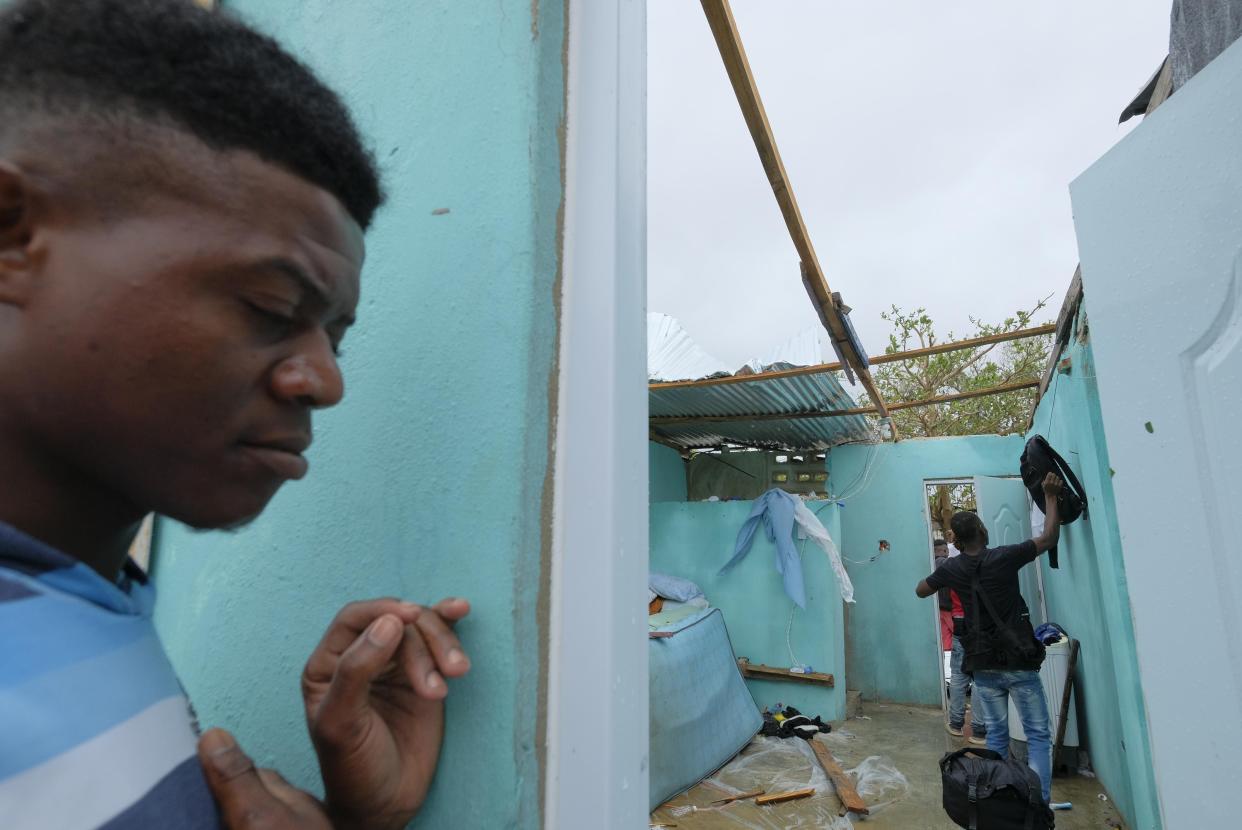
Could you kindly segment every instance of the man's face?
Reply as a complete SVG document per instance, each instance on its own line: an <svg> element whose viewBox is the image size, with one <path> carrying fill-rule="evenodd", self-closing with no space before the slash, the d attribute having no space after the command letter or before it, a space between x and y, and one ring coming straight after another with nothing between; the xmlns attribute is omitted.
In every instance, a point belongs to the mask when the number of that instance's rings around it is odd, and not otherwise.
<svg viewBox="0 0 1242 830"><path fill-rule="evenodd" d="M284 481L299 478L307 472L302 453L311 440L311 409L337 404L344 391L335 351L355 312L364 250L361 231L332 195L247 153L214 154L218 167L200 193L182 190L178 197L159 195L102 222L50 204L33 209L28 247L29 292L24 301L0 309L0 380L7 399L0 410L46 458L67 486L93 489L141 512L156 511L201 528L240 524L258 515Z"/></svg>

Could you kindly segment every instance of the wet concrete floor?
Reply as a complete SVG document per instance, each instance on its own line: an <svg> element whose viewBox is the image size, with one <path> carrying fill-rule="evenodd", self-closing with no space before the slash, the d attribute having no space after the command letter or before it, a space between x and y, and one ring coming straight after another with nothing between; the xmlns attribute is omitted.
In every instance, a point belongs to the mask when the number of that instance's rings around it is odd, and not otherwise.
<svg viewBox="0 0 1242 830"><path fill-rule="evenodd" d="M858 768L870 756L886 758L905 779L907 787L894 782L876 762L862 768L873 782L872 791L862 793L869 803L883 805L869 817L839 816L840 803L810 757L809 748L778 747L769 739L758 739L722 772L659 808L652 816L652 825L676 826L677 830L712 830L716 828L775 830L816 827L838 830L952 830L957 826L943 813L938 762L944 753L965 746L964 740L946 733L941 709L869 702L863 706L862 717L848 720L823 739L844 769ZM1053 801L1071 801L1074 809L1056 813L1057 830L1125 828L1098 779L1076 776L1053 778ZM753 785L778 792L809 785L821 786L814 797L763 807L744 801L721 807L709 807L710 802L728 795L731 788Z"/></svg>

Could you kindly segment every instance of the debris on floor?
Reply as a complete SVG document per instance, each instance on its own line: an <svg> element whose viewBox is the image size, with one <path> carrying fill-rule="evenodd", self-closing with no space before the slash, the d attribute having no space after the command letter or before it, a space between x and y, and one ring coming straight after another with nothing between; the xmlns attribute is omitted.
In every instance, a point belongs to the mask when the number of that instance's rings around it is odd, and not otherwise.
<svg viewBox="0 0 1242 830"><path fill-rule="evenodd" d="M766 795L765 790L761 789L726 797L712 802L710 806L721 806L733 802Z"/></svg>
<svg viewBox="0 0 1242 830"><path fill-rule="evenodd" d="M766 805L779 803L812 796L816 794L815 788L808 787L803 789L760 796L755 799L755 803L759 805Z"/></svg>
<svg viewBox="0 0 1242 830"><path fill-rule="evenodd" d="M820 741L811 741L810 745L819 762L821 767L832 782L838 798L842 802L843 808L841 814L852 812L861 815L869 815L869 809L866 803L861 797L855 788L853 780L844 772L829 749Z"/></svg>
<svg viewBox="0 0 1242 830"><path fill-rule="evenodd" d="M813 739L827 747L849 776L872 814L864 818L855 814L839 816L842 805L807 741L797 739L757 738L719 772L652 812L651 823L677 826L676 830L782 830L786 828L843 830L959 830L943 811L941 777L938 762L946 752L962 748L964 741L945 734L942 708L875 703L868 704L868 720L854 718ZM1098 830L1105 827L1125 829L1112 800L1099 800L1100 781L1087 777L1071 776L1053 779L1054 800L1073 803L1073 810L1056 813L1057 830ZM815 796L766 806L755 805L753 797L726 804L711 804L726 797L761 790L776 793L815 787Z"/></svg>
<svg viewBox="0 0 1242 830"><path fill-rule="evenodd" d="M769 737L789 738L796 737L808 740L816 734L831 732L831 724L825 724L819 716L812 718L805 715L793 707L783 707L778 703L775 713L765 708L762 713L763 723L760 734Z"/></svg>
<svg viewBox="0 0 1242 830"><path fill-rule="evenodd" d="M826 772L819 756L825 752L832 759L831 747L848 746L855 738L837 733L821 733L811 741L759 736L726 766L704 782L703 786L721 793L723 797L703 806L681 805L668 809L668 815L677 820L695 816L699 820L714 814L728 818L729 825L758 830L811 827L851 830L854 826L838 790ZM905 777L887 757L869 756L853 769L840 770L843 790L853 805L872 813L907 796L911 790ZM781 803L795 798L796 812L780 811ZM762 796L753 796L758 791L767 792Z"/></svg>

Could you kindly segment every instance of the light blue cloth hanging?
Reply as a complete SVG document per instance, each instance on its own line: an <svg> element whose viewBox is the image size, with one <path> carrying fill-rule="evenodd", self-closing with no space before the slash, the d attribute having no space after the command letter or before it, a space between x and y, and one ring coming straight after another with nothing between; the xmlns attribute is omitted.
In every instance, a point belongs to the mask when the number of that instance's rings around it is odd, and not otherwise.
<svg viewBox="0 0 1242 830"><path fill-rule="evenodd" d="M773 488L756 499L751 513L738 532L733 557L719 570L719 575L723 575L744 558L750 550L757 527L762 520L768 539L776 545L775 566L782 577L785 591L798 607L805 609L805 590L801 562L793 542L793 530L797 498L779 488Z"/></svg>

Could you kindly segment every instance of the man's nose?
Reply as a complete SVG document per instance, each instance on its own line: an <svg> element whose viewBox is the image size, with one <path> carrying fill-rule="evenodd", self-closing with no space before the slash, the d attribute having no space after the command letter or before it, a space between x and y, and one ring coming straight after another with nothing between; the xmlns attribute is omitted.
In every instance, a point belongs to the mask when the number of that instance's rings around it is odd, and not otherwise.
<svg viewBox="0 0 1242 830"><path fill-rule="evenodd" d="M321 330L309 334L305 346L278 364L273 371L271 379L272 391L278 399L309 408L327 408L340 403L344 393L344 383L337 359L327 334Z"/></svg>

